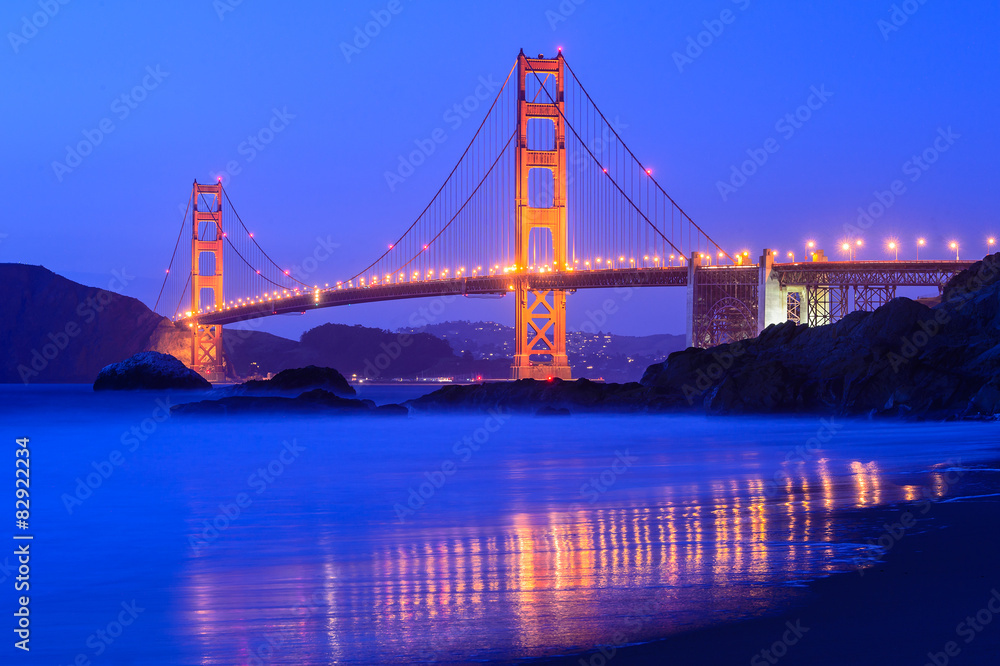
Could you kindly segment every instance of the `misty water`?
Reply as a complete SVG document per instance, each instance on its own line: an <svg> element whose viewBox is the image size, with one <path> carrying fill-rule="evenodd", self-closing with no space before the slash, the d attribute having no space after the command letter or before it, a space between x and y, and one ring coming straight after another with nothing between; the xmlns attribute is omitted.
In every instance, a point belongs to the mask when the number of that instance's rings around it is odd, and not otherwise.
<svg viewBox="0 0 1000 666"><path fill-rule="evenodd" d="M190 664L410 663L506 660L579 652L616 641L640 642L706 625L766 613L792 601L808 580L859 567L883 529L861 509L950 494L949 469L986 464L995 458L999 423L904 423L893 421L675 416L412 415L408 417L240 416L163 418L162 406L192 398L163 393L94 394L88 386L0 387L12 506L15 437L28 436L31 448L32 654L46 663L71 664L81 655L93 663ZM419 395L424 387L365 387L360 394L382 403ZM11 580L4 580L5 597L13 607Z"/></svg>

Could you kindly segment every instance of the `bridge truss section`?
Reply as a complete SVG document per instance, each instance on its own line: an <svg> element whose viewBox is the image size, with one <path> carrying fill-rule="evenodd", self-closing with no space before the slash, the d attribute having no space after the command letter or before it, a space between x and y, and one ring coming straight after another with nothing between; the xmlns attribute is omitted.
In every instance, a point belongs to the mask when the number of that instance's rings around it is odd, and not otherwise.
<svg viewBox="0 0 1000 666"><path fill-rule="evenodd" d="M751 338L757 335L758 288L758 271L756 266L746 267L731 267L699 268L693 270L694 280L692 287L693 346L704 348Z"/></svg>

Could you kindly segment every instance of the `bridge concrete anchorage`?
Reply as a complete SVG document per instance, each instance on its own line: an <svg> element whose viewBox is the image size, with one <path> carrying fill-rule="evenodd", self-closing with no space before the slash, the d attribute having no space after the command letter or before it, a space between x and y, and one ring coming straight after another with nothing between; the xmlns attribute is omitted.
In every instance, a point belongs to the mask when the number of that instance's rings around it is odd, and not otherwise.
<svg viewBox="0 0 1000 666"><path fill-rule="evenodd" d="M872 311L894 298L898 287L913 286L937 287L939 294L949 279L973 263L958 261L828 261L821 250L814 253L808 262L777 263L775 250L765 248L755 266L702 266L702 255L693 253L688 264L687 289L686 338L688 347L707 347L752 338L769 326L789 321L814 326L835 323L852 311Z"/></svg>

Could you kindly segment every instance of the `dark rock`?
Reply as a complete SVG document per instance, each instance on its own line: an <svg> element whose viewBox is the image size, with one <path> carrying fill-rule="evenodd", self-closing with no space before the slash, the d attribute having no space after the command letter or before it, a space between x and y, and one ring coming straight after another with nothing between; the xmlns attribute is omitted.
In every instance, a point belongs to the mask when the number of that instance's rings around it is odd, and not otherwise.
<svg viewBox="0 0 1000 666"><path fill-rule="evenodd" d="M234 395L254 394L259 395L296 395L315 389L320 389L339 396L356 396L356 391L338 371L332 368L320 367L312 365L302 368L283 370L269 380L251 380L229 390Z"/></svg>
<svg viewBox="0 0 1000 666"><path fill-rule="evenodd" d="M534 414L544 409L598 412L603 411L643 411L657 407L653 402L637 398L646 391L638 384L603 384L584 379L572 381L523 379L511 382L490 382L468 386L456 385L446 386L425 396L403 403L417 410L462 410L470 408L517 411Z"/></svg>
<svg viewBox="0 0 1000 666"><path fill-rule="evenodd" d="M553 416L571 416L572 414L568 408L562 407L555 407L547 405L538 409L535 413L536 416L544 417Z"/></svg>
<svg viewBox="0 0 1000 666"><path fill-rule="evenodd" d="M172 413L184 415L211 414L237 414L271 412L352 415L367 415L396 416L408 414L408 410L400 405L387 405L377 406L370 400L343 398L323 389L315 389L294 397L286 397L262 395L258 396L239 395L178 405L171 408Z"/></svg>
<svg viewBox="0 0 1000 666"><path fill-rule="evenodd" d="M95 391L107 390L168 389L209 389L212 385L197 373L185 366L181 361L170 355L152 351L138 353L123 361L106 366L100 372L93 385Z"/></svg>

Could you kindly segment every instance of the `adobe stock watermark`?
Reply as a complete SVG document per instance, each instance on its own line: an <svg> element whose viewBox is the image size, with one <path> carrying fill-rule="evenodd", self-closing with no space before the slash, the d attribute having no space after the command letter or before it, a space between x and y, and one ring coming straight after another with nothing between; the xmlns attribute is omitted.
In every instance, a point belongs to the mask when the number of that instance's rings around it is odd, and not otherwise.
<svg viewBox="0 0 1000 666"><path fill-rule="evenodd" d="M614 139L620 134L620 130L627 129L629 125L620 120L620 115L616 117L603 126L599 135L592 137L587 144L591 152L600 159L603 155L606 147L614 147ZM570 167L580 167L589 166L592 158L583 151L572 151ZM567 173L567 186L572 185L575 181L575 174L583 169L568 168ZM551 192L547 194L540 203L544 206L551 206Z"/></svg>
<svg viewBox="0 0 1000 666"><path fill-rule="evenodd" d="M600 308L593 310L587 310L585 314L586 320L579 324L576 329L583 333L596 334L602 331L602 327L609 321L610 317L618 313L620 309L618 299L614 298L608 298L603 301ZM621 296L621 301L628 301L633 295L633 287L615 287L614 292Z"/></svg>
<svg viewBox="0 0 1000 666"><path fill-rule="evenodd" d="M556 30L560 23L565 22L570 16L576 12L578 7L583 4L587 0L561 0L555 9L546 10L544 15L552 30Z"/></svg>
<svg viewBox="0 0 1000 666"><path fill-rule="evenodd" d="M254 497L262 494L297 460L306 447L298 444L294 437L290 442L286 440L282 444L282 448L276 457L249 475L246 481L246 485L253 495L246 491L238 492L232 501L219 504L219 510L211 520L207 519L202 521L202 530L198 535L189 535L189 546L196 555L218 540L223 533L253 504Z"/></svg>
<svg viewBox="0 0 1000 666"><path fill-rule="evenodd" d="M774 642L767 648L761 650L752 657L750 661L751 666L761 666L777 664L780 659L788 654L790 648L798 643L811 628L802 625L802 619L797 619L793 624L790 620L785 622L785 630L779 639Z"/></svg>
<svg viewBox="0 0 1000 666"><path fill-rule="evenodd" d="M40 30L49 24L50 20L59 12L61 7L69 4L70 0L39 0L37 4L40 10L28 16L22 16L20 29L16 33L12 31L7 33L8 40L15 54L19 53L20 48L38 35Z"/></svg>
<svg viewBox="0 0 1000 666"><path fill-rule="evenodd" d="M843 426L834 417L820 419L817 431L805 443L787 451L783 459L783 463L805 463L814 459L817 453L823 449L823 445L828 444ZM792 477L783 467L775 471L770 478L766 480L763 491L764 495L769 499L773 499L779 494L781 485L786 485Z"/></svg>
<svg viewBox="0 0 1000 666"><path fill-rule="evenodd" d="M898 351L890 350L886 357L893 371L898 373L901 367L908 364L952 321L953 315L960 313L978 291L995 281L1000 274L1000 270L994 261L984 260L977 271L961 288L950 291L947 299L934 309L933 317L918 321L918 330L901 337Z"/></svg>
<svg viewBox="0 0 1000 666"><path fill-rule="evenodd" d="M236 8L243 3L243 0L213 0L213 7L220 21L224 20L226 14L235 11Z"/></svg>
<svg viewBox="0 0 1000 666"><path fill-rule="evenodd" d="M400 524L424 508L429 500L460 470L462 465L468 462L510 418L510 414L500 407L487 410L488 415L481 426L454 442L452 449L453 456L445 459L437 466L423 474L423 480L415 486L410 485L405 502L396 502L393 506L393 511Z"/></svg>
<svg viewBox="0 0 1000 666"><path fill-rule="evenodd" d="M587 500L590 504L594 504L601 496L609 491L615 484L619 477L629 470L639 458L630 454L627 447L624 452L615 449L615 457L609 466L582 484L579 490L580 495Z"/></svg>
<svg viewBox="0 0 1000 666"><path fill-rule="evenodd" d="M281 623L284 628L263 635L263 640L250 650L250 655L246 662L250 666L263 666L274 662L274 656L289 643L295 645L298 637L298 630L296 624L292 623ZM300 620L304 618L324 617L328 607L326 600L328 594L325 590L317 589L307 598L306 603L301 603L291 610L295 620Z"/></svg>
<svg viewBox="0 0 1000 666"><path fill-rule="evenodd" d="M751 148L746 150L748 158L739 165L732 165L730 175L727 181L719 180L716 184L717 189L724 202L741 188L767 163L771 156L778 152L782 144L773 136L765 140L761 148ZM779 118L774 127L784 141L789 141L813 117L814 113L822 109L834 93L826 89L825 84L810 86L810 93L805 102L794 110Z"/></svg>
<svg viewBox="0 0 1000 666"><path fill-rule="evenodd" d="M103 460L91 462L92 471L81 477L75 479L76 485L72 493L63 493L61 499L69 515L73 514L74 510L93 495L114 473L117 468L124 464L127 454L133 453L156 432L160 425L171 417L171 405L169 397L155 399L154 408L149 416L120 435L121 449L114 449Z"/></svg>
<svg viewBox="0 0 1000 666"><path fill-rule="evenodd" d="M983 607L973 614L969 615L957 624L955 630L956 635L967 645L977 638L992 622L1000 612L1000 592L995 587L990 590L990 595ZM957 641L952 640L946 642L941 651L931 651L927 653L928 660L924 666L948 666L954 658L961 654L961 647Z"/></svg>
<svg viewBox="0 0 1000 666"><path fill-rule="evenodd" d="M237 145L236 151L243 159L238 158L227 161L224 169L211 174L212 180L222 179L224 185L228 185L234 176L241 174L244 166L250 163L272 143L276 136L285 130L296 115L288 112L287 106L283 106L282 109L272 108L272 115L258 131L249 135Z"/></svg>
<svg viewBox="0 0 1000 666"><path fill-rule="evenodd" d="M918 12L922 5L926 4L927 0L905 0L902 2L891 6L889 10L889 19L879 19L876 23L883 37L884 41L888 41L892 33L900 30L902 26L906 24L912 16Z"/></svg>
<svg viewBox="0 0 1000 666"><path fill-rule="evenodd" d="M692 64L711 46L719 39L726 30L726 26L731 25L736 21L738 14L729 8L721 10L718 19L703 20L702 24L705 29L692 36L687 36L687 45L683 52L675 50L672 55L673 60L679 72L683 73L685 67ZM751 0L731 0L741 12L746 10L751 4Z"/></svg>
<svg viewBox="0 0 1000 666"><path fill-rule="evenodd" d="M66 145L66 154L62 162L55 160L51 165L58 182L62 182L65 176L80 166L83 162L106 137L118 128L111 116L106 116L100 120L94 129L82 129L83 138L73 145ZM110 112L121 122L128 118L138 107L170 74L161 70L160 65L145 67L146 74L137 85L115 98L110 105Z"/></svg>
<svg viewBox="0 0 1000 666"><path fill-rule="evenodd" d="M412 345L417 330L439 321L449 305L455 302L457 295L444 295L431 299L429 304L419 306L417 310L412 312L408 320L412 332L398 331L394 342L380 344L381 351L372 358L366 358L363 365L365 378L379 378L397 360L401 357L405 349ZM462 289L462 285L453 285L457 291Z"/></svg>
<svg viewBox="0 0 1000 666"><path fill-rule="evenodd" d="M350 64L353 58L358 55L372 43L392 21L394 17L400 14L405 9L401 0L390 0L383 8L369 11L372 19L361 25L355 26L351 42L341 41L339 47L347 63Z"/></svg>
<svg viewBox="0 0 1000 666"><path fill-rule="evenodd" d="M305 257L298 263L292 265L289 269L289 274L296 279L306 282L312 275L318 271L320 265L325 262L331 257L335 250L342 246L338 243L334 242L331 235L327 235L325 239L318 235L315 240L316 242L312 252Z"/></svg>
<svg viewBox="0 0 1000 666"><path fill-rule="evenodd" d="M434 154L438 146L446 142L449 136L449 131L442 127L437 127L429 133L427 137L414 139L415 148L406 154L399 154L397 165L394 171L384 171L384 177L390 192L394 192L396 188L414 174L417 168L424 164L430 156ZM490 76L479 76L473 92L460 101L455 103L443 112L442 119L451 132L458 130L482 104L494 98L495 91L503 84Z"/></svg>
<svg viewBox="0 0 1000 666"><path fill-rule="evenodd" d="M88 636L85 642L86 647L90 649L93 653L81 652L76 655L70 663L74 666L88 666L92 663L91 658L101 657L123 634L127 628L134 624L146 608L138 606L137 601L134 599L129 602L120 602L121 609L111 621Z"/></svg>
<svg viewBox="0 0 1000 666"><path fill-rule="evenodd" d="M728 344L726 351L712 351L712 357L713 361L704 368L699 367L696 373L694 384L685 383L682 387L682 392L688 405L693 406L696 398L703 396L708 390L714 387L724 376L727 370L732 367L736 359L742 356L745 352L745 344L743 340Z"/></svg>
<svg viewBox="0 0 1000 666"><path fill-rule="evenodd" d="M956 466L961 465L961 459L947 461L945 470L940 477L940 481L935 490L925 485L919 488L920 499L911 507L919 510L919 517L909 507L900 512L899 518L894 522L886 521L883 525L883 531L877 539L868 539L869 550L865 554L854 557L854 563L862 577L865 573L866 567L879 561L918 523L920 516L925 516L933 506L932 500L939 494L943 495L962 478L966 470Z"/></svg>
<svg viewBox="0 0 1000 666"><path fill-rule="evenodd" d="M873 201L866 206L857 208L858 216L854 223L845 223L843 227L845 233L853 237L870 228L879 219L908 191L906 182L900 178L892 181L887 189L873 192ZM940 159L941 155L949 150L961 136L948 125L947 129L938 127L938 134L930 145L903 163L901 167L902 175L911 183L915 183Z"/></svg>
<svg viewBox="0 0 1000 666"><path fill-rule="evenodd" d="M660 606L655 599L647 599L636 605L629 605L628 612L633 615L626 620L625 626L613 635L610 644L596 646L589 655L586 654L578 659L579 666L604 666L615 658L618 654L618 647L629 644L639 636L642 629L650 620L660 612Z"/></svg>
<svg viewBox="0 0 1000 666"><path fill-rule="evenodd" d="M48 332L44 342L31 350L29 361L18 363L17 370L21 381L26 384L43 373L49 366L83 331L86 327L92 325L110 304L114 302L125 288L135 277L122 268L121 271L113 270L106 290L98 290L97 296L89 295L75 308L76 319L68 320L62 328Z"/></svg>

